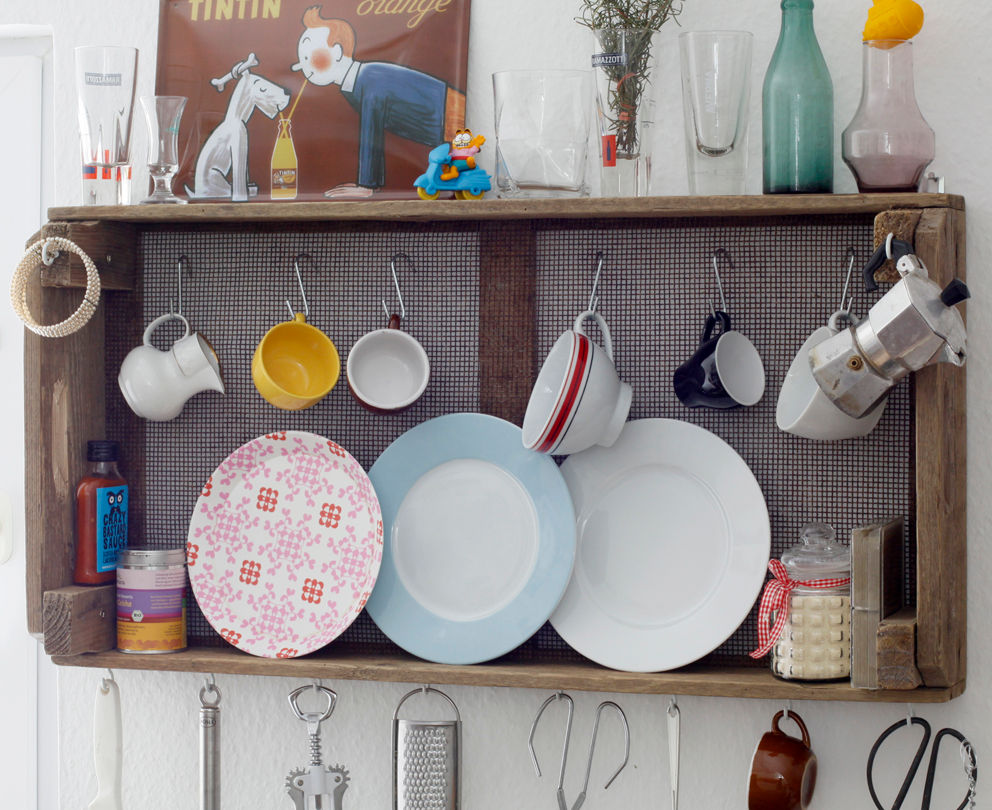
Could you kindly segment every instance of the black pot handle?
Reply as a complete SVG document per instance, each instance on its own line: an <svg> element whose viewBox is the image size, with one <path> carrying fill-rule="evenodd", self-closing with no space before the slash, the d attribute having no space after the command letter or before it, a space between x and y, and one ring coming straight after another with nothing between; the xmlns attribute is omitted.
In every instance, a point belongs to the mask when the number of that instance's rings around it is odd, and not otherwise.
<svg viewBox="0 0 992 810"><path fill-rule="evenodd" d="M715 310L712 315L708 316L706 320L704 329L700 340L700 344L707 342L711 339L714 327L719 323L720 329L717 335L721 335L731 330L731 322L730 317L727 313L720 310Z"/></svg>

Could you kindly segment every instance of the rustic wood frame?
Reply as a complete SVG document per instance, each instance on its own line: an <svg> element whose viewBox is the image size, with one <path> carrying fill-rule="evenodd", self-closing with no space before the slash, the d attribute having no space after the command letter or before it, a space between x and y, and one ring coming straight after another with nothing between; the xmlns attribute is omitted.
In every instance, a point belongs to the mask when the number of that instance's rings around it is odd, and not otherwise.
<svg viewBox="0 0 992 810"><path fill-rule="evenodd" d="M901 220L932 277L940 284L965 276L965 219L963 198L940 194L892 195L881 194L737 197L448 202L303 203L295 205L191 205L180 207L63 208L50 210L50 222L35 236L62 235L78 243L96 260L108 295L88 325L69 339L52 340L25 333L25 365L27 528L27 615L29 632L41 637L56 663L70 665L395 681L768 698L914 702L944 702L964 692L966 668L966 376L963 369L940 365L924 369L914 380L917 558L916 664L925 686L914 690L854 690L846 684L781 682L762 669L688 667L671 672L650 674L615 672L591 663L499 662L465 668L432 664L401 654L371 655L333 649L297 660L256 659L233 649L197 648L166 656L129 656L115 652L113 586L83 588L72 585L73 486L84 471L85 440L105 432L104 340L108 307L140 331L142 301L137 238L142 228L267 225L339 222L365 228L371 222L474 221L480 224L480 409L520 424L531 385L516 370L535 366L535 220L716 218L855 214L876 215L880 224ZM30 292L30 308L40 322L57 322L74 309L84 280L77 256L61 257L41 275ZM517 350L511 359L484 335L515 333ZM141 520L141 464L128 472Z"/></svg>

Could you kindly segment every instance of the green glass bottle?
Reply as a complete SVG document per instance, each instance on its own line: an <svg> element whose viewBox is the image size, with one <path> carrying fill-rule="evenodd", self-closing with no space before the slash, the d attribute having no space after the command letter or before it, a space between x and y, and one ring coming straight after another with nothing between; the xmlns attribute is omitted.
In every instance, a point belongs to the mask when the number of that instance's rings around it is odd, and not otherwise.
<svg viewBox="0 0 992 810"><path fill-rule="evenodd" d="M828 69L814 32L812 0L781 0L782 24L779 38L764 79L762 101L763 125L763 187L765 193L830 193L833 189L833 88Z"/></svg>

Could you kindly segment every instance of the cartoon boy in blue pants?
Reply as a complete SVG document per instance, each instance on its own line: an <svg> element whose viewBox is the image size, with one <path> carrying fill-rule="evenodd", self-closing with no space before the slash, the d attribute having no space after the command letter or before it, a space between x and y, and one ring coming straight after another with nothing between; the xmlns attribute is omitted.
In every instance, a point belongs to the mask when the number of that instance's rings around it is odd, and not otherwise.
<svg viewBox="0 0 992 810"><path fill-rule="evenodd" d="M367 197L385 184L385 135L387 131L418 143L433 147L452 138L464 119L465 97L463 93L448 86L444 81L405 66L384 62L360 62L354 59L355 32L347 20L322 18L320 5L306 9L302 19L305 29L298 43L298 61L291 70L301 71L309 82L319 86L338 84L344 96L359 115L360 129L357 184L339 185L325 192L326 197Z"/></svg>

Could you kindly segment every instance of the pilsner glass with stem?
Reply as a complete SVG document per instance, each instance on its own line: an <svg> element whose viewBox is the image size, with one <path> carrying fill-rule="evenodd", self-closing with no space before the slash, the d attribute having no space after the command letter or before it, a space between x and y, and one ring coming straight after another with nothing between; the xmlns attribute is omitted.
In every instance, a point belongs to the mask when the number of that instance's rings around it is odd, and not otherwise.
<svg viewBox="0 0 992 810"><path fill-rule="evenodd" d="M172 180L178 169L178 136L180 120L187 100L185 96L142 96L141 101L149 132L148 155L148 166L153 185L152 194L141 201L142 204L186 204L186 200L175 195L172 190Z"/></svg>

